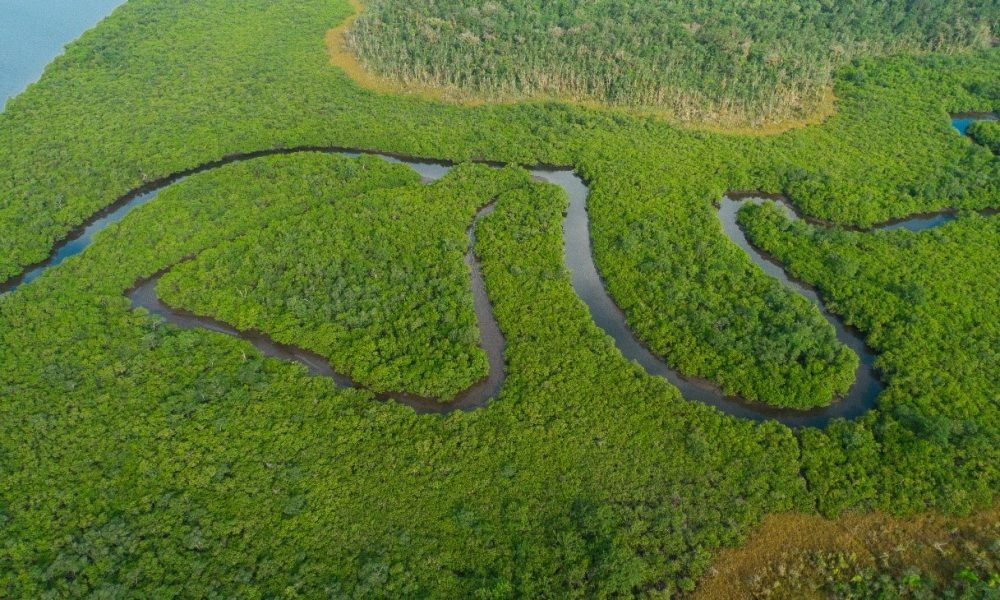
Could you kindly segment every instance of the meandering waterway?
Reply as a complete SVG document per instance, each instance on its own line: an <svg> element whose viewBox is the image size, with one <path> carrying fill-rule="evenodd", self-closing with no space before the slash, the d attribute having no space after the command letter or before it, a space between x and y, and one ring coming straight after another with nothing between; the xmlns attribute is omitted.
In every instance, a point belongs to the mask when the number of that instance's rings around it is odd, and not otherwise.
<svg viewBox="0 0 1000 600"><path fill-rule="evenodd" d="M781 266L752 247L735 220L740 204L765 201L765 194L732 194L721 201L718 213L722 230L760 268L815 304L835 330L839 340L853 350L861 360L850 393L825 407L808 410L782 409L727 396L711 381L681 375L648 349L629 329L625 316L607 292L593 257L587 203L590 188L571 169L532 168L534 177L562 187L570 201L563 225L566 264L576 293L587 306L595 323L613 339L620 352L628 359L638 362L650 375L663 377L679 388L685 399L709 404L730 415L756 420L774 419L792 427L824 426L833 418L855 419L873 407L883 387L873 369L874 355L859 332L844 325L840 319L828 312L815 290L789 278ZM128 215L132 211L156 198L159 191L187 177L232 163L265 156L312 152L321 152L355 157L370 153L392 162L404 163L418 172L426 184L445 175L451 167L449 163L356 149L317 147L304 147L261 151L230 156L183 171L137 188L94 216L59 243L48 258L0 286L0 294L12 292L70 257L83 252L91 243L94 235ZM490 375L446 403L401 392L376 394L381 399L394 399L422 413L474 409L485 405L498 394L505 377L504 339L493 312L474 251L475 223L493 209L491 204L480 211L469 230L470 244L465 258L470 270L481 343L489 359ZM357 386L350 378L335 371L323 356L297 347L276 343L263 333L239 331L222 322L166 306L156 297L155 286L163 272L138 282L128 293L135 306L144 308L183 328L201 328L236 336L251 343L266 356L302 363L314 375L330 377L341 386ZM951 210L894 221L878 228L887 230L903 228L915 231L938 226L957 217ZM798 218L791 206L778 197L770 197L779 201L790 218ZM956 129L963 130L970 115L953 118Z"/></svg>
<svg viewBox="0 0 1000 600"><path fill-rule="evenodd" d="M664 377L679 389L686 399L711 405L731 415L756 420L774 419L791 426L823 426L834 418L855 418L872 408L882 387L872 367L875 357L858 332L844 325L837 317L829 313L814 290L790 279L781 267L760 253L749 243L736 221L736 212L742 203L765 201L759 194L735 194L722 200L718 213L723 232L768 274L815 303L837 333L837 338L861 357L854 384L847 396L825 407L805 411L777 408L726 396L710 381L682 376L637 339L627 325L625 317L606 290L592 255L587 200L590 192L584 181L569 169L537 168L531 170L535 177L561 187L571 200L564 221L565 260L572 277L573 288L588 308L596 324L609 335L626 358L637 362L652 375ZM231 163L269 155L305 152L324 152L352 156L376 154L387 160L409 165L427 182L443 177L451 167L447 163L351 149L309 147L256 152L229 157L182 172L138 188L76 230L54 250L49 259L0 287L0 292L14 290L88 247L96 233L121 220L133 210L153 200L160 190L189 176ZM447 403L403 393L379 393L378 398L396 400L422 413L473 409L486 405L499 391L505 376L503 353L504 339L495 319L474 251L475 223L469 229L470 243L465 262L469 265L482 347L489 357L490 375ZM301 363L314 375L331 377L341 386L357 386L350 378L336 372L325 358L304 349L277 343L261 332L239 332L227 324L166 306L156 297L155 286L163 272L138 282L128 293L134 305L159 315L179 327L207 329L243 338L267 356ZM915 230L936 226L954 218L953 212L934 215L923 215L885 225L883 229L905 228ZM477 213L476 222L492 210L492 204ZM787 203L781 203L790 218L797 218Z"/></svg>
<svg viewBox="0 0 1000 600"><path fill-rule="evenodd" d="M592 255L586 203L589 190L580 178L568 171L535 171L538 176L565 189L570 196L570 205L564 224L564 237L566 264L571 273L574 290L587 305L596 324L613 338L617 347L625 357L638 363L651 375L663 377L679 389L686 399L711 405L730 415L757 420L774 419L793 427L826 425L833 418L854 419L871 409L883 387L873 370L874 354L867 346L859 332L846 326L836 317L828 312L815 291L791 280L780 266L767 259L750 244L736 222L737 209L745 202L763 202L763 198L744 196L724 199L718 212L723 231L730 239L744 250L755 264L814 303L834 328L840 341L852 349L861 358L855 381L847 395L827 406L808 410L783 409L726 395L713 382L703 379L683 376L653 352L631 332L624 314L607 292Z"/></svg>
<svg viewBox="0 0 1000 600"><path fill-rule="evenodd" d="M475 313L479 330L480 344L488 358L489 374L444 404L433 398L401 392L383 392L375 395L381 400L391 400L407 405L418 413L439 413L483 407L498 394L506 377L504 356L505 342L489 301L479 263L475 255L475 227L479 220L493 211L495 206L491 203L478 211L473 223L468 229L469 243L465 258L470 270ZM170 267L138 282L127 294L135 308L141 307L182 329L204 329L240 338L250 343L265 356L300 363L313 375L332 378L339 387L362 387L350 377L334 370L328 359L314 352L292 345L278 343L260 331L240 331L226 323L166 305L156 295L156 285Z"/></svg>

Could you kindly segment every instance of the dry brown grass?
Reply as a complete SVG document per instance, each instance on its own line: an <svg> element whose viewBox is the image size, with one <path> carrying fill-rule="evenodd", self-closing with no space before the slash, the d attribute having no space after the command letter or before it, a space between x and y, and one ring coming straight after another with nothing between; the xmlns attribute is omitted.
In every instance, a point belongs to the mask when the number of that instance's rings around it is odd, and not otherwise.
<svg viewBox="0 0 1000 600"><path fill-rule="evenodd" d="M479 106L487 103L502 104L556 101L569 103L592 109L607 110L631 115L652 117L664 120L678 127L721 134L761 136L776 135L790 130L821 123L836 112L835 97L832 87L826 91L817 107L809 116L799 119L788 119L756 126L742 125L736 116L720 115L718 121L681 121L665 109L649 108L629 108L612 106L591 100L540 95L497 98L481 98L458 90L425 85L407 84L375 74L364 67L345 41L345 33L350 30L358 16L365 9L362 0L348 0L355 13L327 32L325 39L328 57L331 64L339 68L360 87L379 93L411 96L426 100L447 102L467 106Z"/></svg>
<svg viewBox="0 0 1000 600"><path fill-rule="evenodd" d="M834 520L815 515L789 513L769 516L742 547L721 551L712 569L701 581L694 598L703 600L752 598L752 581L759 576L772 576L781 571L782 565L794 562L792 558L813 552L854 554L861 563L874 565L879 557L890 556L902 563L938 577L946 577L964 566L956 549L960 543L971 541L987 546L1000 532L1000 506L961 518L924 514L902 520L882 513L848 514Z"/></svg>
<svg viewBox="0 0 1000 600"><path fill-rule="evenodd" d="M684 128L729 135L769 136L808 126L821 124L836 113L836 97L832 87L826 89L816 106L808 116L796 119L786 119L775 122L752 126L735 124L725 125L709 121L679 123ZM724 122L735 123L739 120L734 118L727 118Z"/></svg>

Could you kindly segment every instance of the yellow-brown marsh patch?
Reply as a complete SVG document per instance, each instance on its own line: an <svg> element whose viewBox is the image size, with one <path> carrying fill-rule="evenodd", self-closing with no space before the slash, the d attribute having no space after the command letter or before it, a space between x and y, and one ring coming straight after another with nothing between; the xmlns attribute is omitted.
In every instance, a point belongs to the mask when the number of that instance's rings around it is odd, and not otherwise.
<svg viewBox="0 0 1000 600"><path fill-rule="evenodd" d="M789 513L769 516L742 547L724 550L717 556L713 568L702 579L693 597L700 600L731 600L751 597L754 578L780 573L784 565L795 563L795 558L810 553L842 553L855 555L862 564L874 565L878 557L892 555L902 563L938 577L947 577L964 566L955 550L959 544L975 541L985 545L992 543L1000 531L1000 506L965 517L947 517L935 514L924 514L902 519L880 513L848 514L833 520L816 515Z"/></svg>

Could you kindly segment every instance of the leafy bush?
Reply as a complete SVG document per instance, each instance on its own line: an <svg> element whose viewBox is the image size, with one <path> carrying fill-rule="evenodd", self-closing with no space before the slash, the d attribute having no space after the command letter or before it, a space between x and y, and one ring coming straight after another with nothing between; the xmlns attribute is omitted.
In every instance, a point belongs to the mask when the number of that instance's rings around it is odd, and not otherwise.
<svg viewBox="0 0 1000 600"><path fill-rule="evenodd" d="M166 303L227 322L242 330L260 330L276 341L308 349L328 357L335 369L376 392L398 391L447 400L488 374L487 357L480 347L467 266L462 262L469 242L466 230L477 208L490 202L505 186L526 184L527 176L523 171L494 172L487 166L461 167L434 185L389 189L330 203L218 246L177 267L160 280L159 295Z"/></svg>
<svg viewBox="0 0 1000 600"><path fill-rule="evenodd" d="M967 132L976 142L990 148L994 154L1000 154L1000 122L996 121L988 121L984 120L973 123L969 128Z"/></svg>
<svg viewBox="0 0 1000 600"><path fill-rule="evenodd" d="M179 331L130 308L122 293L140 277L327 203L416 183L416 174L381 161L302 155L232 165L182 181L100 237L94 247L0 301L0 511L6 543L0 553L0 595L15 597L106 595L183 596L375 595L452 597L649 595L691 587L719 546L736 544L767 513L797 508L829 511L874 506L901 513L931 508L960 512L993 501L1000 479L995 354L995 219L969 219L931 233L874 240L849 234L789 232L788 264L826 289L832 307L866 330L891 381L877 411L847 426L797 436L777 422L748 423L680 398L675 390L623 360L573 293L563 265L560 222L565 200L555 189L531 186L502 195L479 240L486 282L508 342L509 375L501 397L486 410L431 418L306 375L300 367L263 359L244 343L204 331ZM815 312L763 275L725 239L713 205L729 188L785 192L807 214L842 224L864 225L920 211L995 207L1000 196L1000 161L986 149L961 138L948 124L948 112L997 109L998 51L857 60L837 74L838 113L823 124L767 139L680 131L660 121L554 103L462 107L361 91L326 61L323 34L350 12L345 1L132 0L78 42L0 116L0 280L47 256L55 240L135 186L236 153L295 146L365 147L431 158L573 165L591 184L591 227L596 263L639 336L687 374L707 374L747 395L789 382L805 391L836 384L844 372ZM800 346L812 369L771 370ZM750 336L706 334L717 323ZM865 262L867 249L897 272ZM836 491L819 503L817 490Z"/></svg>

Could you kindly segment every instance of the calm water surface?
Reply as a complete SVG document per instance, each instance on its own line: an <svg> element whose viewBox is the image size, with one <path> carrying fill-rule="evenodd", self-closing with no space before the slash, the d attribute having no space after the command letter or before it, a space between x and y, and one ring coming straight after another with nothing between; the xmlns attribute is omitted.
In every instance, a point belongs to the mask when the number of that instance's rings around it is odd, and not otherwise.
<svg viewBox="0 0 1000 600"><path fill-rule="evenodd" d="M952 116L952 124L961 134L965 135L969 126L978 121L989 120L991 121L1000 120L1000 116L994 113L961 113Z"/></svg>
<svg viewBox="0 0 1000 600"><path fill-rule="evenodd" d="M39 79L46 65L63 52L63 47L111 13L114 8L124 3L124 0L0 0L0 106L4 105L9 98L18 94L29 84Z"/></svg>
<svg viewBox="0 0 1000 600"><path fill-rule="evenodd" d="M630 331L624 315L605 289L591 251L589 217L587 213L588 187L571 169L537 168L531 170L535 177L563 188L571 200L563 222L565 258L575 292L586 304L595 323L612 337L625 358L638 362L651 375L663 377L679 388L686 399L708 404L734 416L758 420L773 419L793 427L826 425L834 418L854 419L873 407L882 387L872 369L874 356L860 335L827 311L815 291L789 278L781 268L751 246L736 223L736 212L742 203L764 201L744 194L722 199L719 214L723 232L768 274L814 302L834 328L839 340L858 354L860 361L855 382L847 396L828 406L810 410L781 409L724 395L713 382L682 376L652 352ZM379 394L380 399L393 398L421 412L444 412L477 408L496 395L504 379L503 337L495 320L472 249L475 228L470 228L470 245L466 260L472 272L472 283L481 339L490 361L490 375L448 404L401 394ZM283 149L241 155L206 164L138 189L96 216L58 245L48 260L5 284L0 284L0 293L10 292L61 263L65 258L82 252L91 242L94 234L125 217L131 211L155 198L158 191L190 175L260 156L318 151L314 149ZM320 356L294 347L281 345L256 332L239 332L224 324L164 307L155 296L156 277L140 282L129 294L135 304L161 315L180 327L199 327L234 335L250 341L266 355L303 363L315 374L341 379ZM450 166L438 162L382 155L386 160L408 164L428 183L447 174ZM902 228L918 231L943 224L955 217L951 214L920 215L879 229ZM353 157L371 152L328 148L324 151ZM476 217L488 214L489 206ZM789 207L788 217L797 218Z"/></svg>
<svg viewBox="0 0 1000 600"><path fill-rule="evenodd" d="M564 188L572 200L564 225L567 265L573 275L573 285L599 326L612 336L625 356L640 363L652 374L663 376L680 388L686 398L711 404L733 415L756 419L773 418L791 425L825 425L831 417L853 418L869 409L882 387L870 371L873 357L861 338L828 313L814 291L788 279L780 267L759 254L745 240L735 223L736 208L747 199L723 201L720 214L724 230L761 268L816 303L837 331L839 339L862 357L857 380L848 398L829 407L812 411L789 411L754 405L723 396L712 383L681 377L633 336L624 317L606 291L591 255L586 201L589 190L580 178L568 170L536 169L534 175ZM40 77L46 65L63 52L63 47L123 4L125 0L0 0L0 102L4 103ZM122 219L131 210L154 199L158 189L140 190L97 216L58 246L49 260L0 287L0 292L12 291L90 245L93 234ZM491 313L479 272L470 252L467 258L473 270L473 284L480 324L486 345L500 345L491 352L491 374L502 371L502 338ZM923 215L884 227L917 230L938 226L954 218L952 214ZM387 160L406 162L428 181L444 176L449 167L432 161L404 160L386 155ZM971 113L952 115L952 125L962 135L974 121L999 119L995 114ZM320 370L329 370L328 364L296 349L279 348L273 352L287 351L287 358L309 364ZM149 305L156 303L151 284L132 291L133 300L145 293ZM480 382L480 386L488 388L475 396L494 396L501 381ZM480 397L470 405L485 403ZM438 405L426 410L445 408Z"/></svg>

